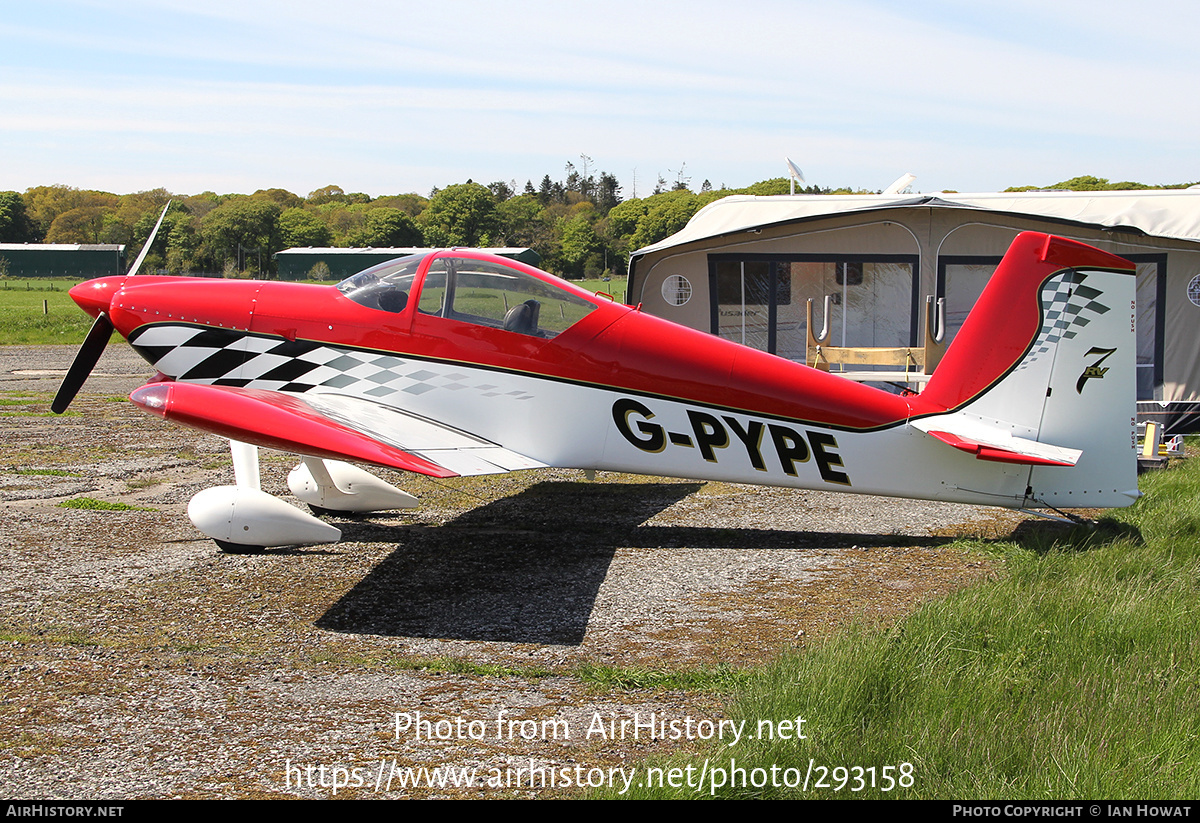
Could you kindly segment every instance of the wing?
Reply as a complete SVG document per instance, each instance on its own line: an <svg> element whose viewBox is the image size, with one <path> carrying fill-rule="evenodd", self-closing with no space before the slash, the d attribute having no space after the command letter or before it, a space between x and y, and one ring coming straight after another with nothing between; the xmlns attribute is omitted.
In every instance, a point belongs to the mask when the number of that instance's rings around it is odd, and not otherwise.
<svg viewBox="0 0 1200 823"><path fill-rule="evenodd" d="M447 477L501 473L520 469L546 467L542 463L461 430L367 400L336 395L298 395L262 390L173 382L148 384L134 391L129 398L142 409L176 423L267 448L316 457L364 462L439 477Z"/></svg>

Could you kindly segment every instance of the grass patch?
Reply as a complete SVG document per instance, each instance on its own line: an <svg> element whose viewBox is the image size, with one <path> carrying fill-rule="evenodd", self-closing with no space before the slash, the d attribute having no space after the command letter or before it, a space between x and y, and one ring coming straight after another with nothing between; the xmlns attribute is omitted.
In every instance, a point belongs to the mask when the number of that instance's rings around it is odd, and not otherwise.
<svg viewBox="0 0 1200 823"><path fill-rule="evenodd" d="M0 643L11 644L41 644L83 646L101 646L99 640L90 633L82 629L68 628L49 628L41 630L25 631L7 627L0 629Z"/></svg>
<svg viewBox="0 0 1200 823"><path fill-rule="evenodd" d="M7 417L18 417L47 418L51 419L64 418L81 417L83 412L68 410L61 413L43 412L17 413L8 412L0 413L0 416Z"/></svg>
<svg viewBox="0 0 1200 823"><path fill-rule="evenodd" d="M14 474L26 476L42 476L65 477L72 477L77 478L86 476L81 473L67 470L55 469L43 469L31 468L29 469L16 469Z"/></svg>
<svg viewBox="0 0 1200 823"><path fill-rule="evenodd" d="M448 656L430 657L398 656L379 659L325 651L309 656L309 663L341 665L356 667L381 663L389 668L401 670L498 678L518 678L526 680L538 680L555 676L570 676L599 690L612 691L656 690L711 691L728 690L746 683L750 678L750 672L722 665L709 669L670 671L616 667L587 663L571 669L556 669L538 665L522 666L473 662Z"/></svg>
<svg viewBox="0 0 1200 823"><path fill-rule="evenodd" d="M118 502L106 501L88 497L78 497L59 502L57 506L62 508L104 511L156 511L156 509L136 506Z"/></svg>
<svg viewBox="0 0 1200 823"><path fill-rule="evenodd" d="M582 682L607 690L673 690L696 691L727 691L744 686L751 680L751 673L747 670L734 668L723 664L710 669L696 669L677 671L658 670L635 667L617 667L587 663L574 671Z"/></svg>
<svg viewBox="0 0 1200 823"><path fill-rule="evenodd" d="M1030 528L1011 542L968 542L959 546L1001 555L1005 569L1002 579L970 588L927 606L885 632L859 625L812 650L787 653L735 692L729 716L754 730L759 722L804 718L807 739L744 739L735 750L715 749L703 754L712 766L729 768L731 757L747 777L716 790L719 797L868 797L969 799L1190 798L1200 794L1200 637L1194 628L1200 616L1200 461L1194 460L1142 477L1143 498L1132 508L1108 513L1097 529L1052 527ZM824 787L770 785L773 766L779 783L823 776L809 765L828 767ZM695 797L694 788L640 789L640 796ZM660 765L699 769L699 761L680 757ZM875 770L862 772L832 771L840 766Z"/></svg>
<svg viewBox="0 0 1200 823"><path fill-rule="evenodd" d="M65 277L46 277L44 278L5 278L0 281L0 291L53 292L67 292L81 281L75 278Z"/></svg>
<svg viewBox="0 0 1200 823"><path fill-rule="evenodd" d="M501 678L541 679L557 674L554 670L540 666L521 667L498 664L481 664L449 657L423 658L403 658L389 658L386 663L389 667L398 669Z"/></svg>
<svg viewBox="0 0 1200 823"><path fill-rule="evenodd" d="M13 756L28 759L60 756L63 750L68 748L68 741L60 736L49 734L36 734L26 731L15 731L14 728L21 718L15 716L7 719L6 725L10 731L0 732L0 751L4 751Z"/></svg>

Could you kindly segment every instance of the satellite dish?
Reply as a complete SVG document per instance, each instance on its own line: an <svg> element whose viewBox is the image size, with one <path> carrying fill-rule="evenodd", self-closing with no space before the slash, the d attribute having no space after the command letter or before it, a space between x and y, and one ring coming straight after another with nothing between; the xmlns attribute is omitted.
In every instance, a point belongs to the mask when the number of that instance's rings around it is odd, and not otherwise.
<svg viewBox="0 0 1200 823"><path fill-rule="evenodd" d="M791 194L795 194L795 184L797 181L804 185L805 181L802 171L789 158L784 157L789 170L789 175L791 179Z"/></svg>
<svg viewBox="0 0 1200 823"><path fill-rule="evenodd" d="M911 184L916 181L916 176L910 173L905 173L884 190L883 194L888 195L892 195L904 193L911 193Z"/></svg>

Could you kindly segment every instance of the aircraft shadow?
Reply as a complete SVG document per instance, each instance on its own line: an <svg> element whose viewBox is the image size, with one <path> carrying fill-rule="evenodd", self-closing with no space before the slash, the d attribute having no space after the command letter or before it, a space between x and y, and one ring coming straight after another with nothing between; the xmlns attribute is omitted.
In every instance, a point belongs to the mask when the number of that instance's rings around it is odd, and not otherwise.
<svg viewBox="0 0 1200 823"><path fill-rule="evenodd" d="M618 547L657 548L780 550L845 548L870 545L932 545L943 541L936 538L732 528L642 525L651 517L699 490L703 483L685 482L586 485L568 482L542 482L509 497L480 506L440 526L390 526L365 522L342 523L346 541L395 543L395 549L318 620L316 626L331 631L389 636L567 645L581 645L599 591Z"/></svg>

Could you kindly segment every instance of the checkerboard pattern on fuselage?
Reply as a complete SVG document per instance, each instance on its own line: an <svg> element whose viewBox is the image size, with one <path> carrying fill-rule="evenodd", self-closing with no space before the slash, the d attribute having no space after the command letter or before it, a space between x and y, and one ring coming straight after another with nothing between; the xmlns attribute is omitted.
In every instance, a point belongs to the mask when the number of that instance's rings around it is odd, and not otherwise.
<svg viewBox="0 0 1200 823"><path fill-rule="evenodd" d="M431 363L383 353L301 340L292 341L240 331L183 324L154 324L137 330L128 337L133 348L162 373L184 382L298 393L323 388L382 400L396 394L420 395L434 390L469 391L485 398L509 395L521 401L534 396L522 390L505 391L499 386L485 382L475 383L470 376L445 363Z"/></svg>

